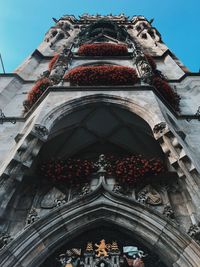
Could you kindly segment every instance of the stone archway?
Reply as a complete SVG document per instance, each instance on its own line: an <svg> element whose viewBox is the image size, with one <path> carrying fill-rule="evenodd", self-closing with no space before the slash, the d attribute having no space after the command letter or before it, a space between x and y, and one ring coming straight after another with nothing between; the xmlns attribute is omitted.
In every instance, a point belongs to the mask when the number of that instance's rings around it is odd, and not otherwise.
<svg viewBox="0 0 200 267"><path fill-rule="evenodd" d="M102 194L99 199L105 196L112 202L102 202L101 205L94 202L95 206L88 210L84 203L90 206L89 197L94 195L93 193L87 197L87 202L83 197L83 209L79 207L80 202L75 201L56 211L52 211L48 216L45 216L26 230L15 240L8 246L6 251L2 253L3 263L7 264L12 263L4 266L19 266L20 261L25 266L29 265L33 267L41 263L43 259L63 242L65 241L67 231L67 238L72 237L89 225L109 220L109 224L116 224L120 227L124 228L124 221L126 221L126 226L132 232L137 235L151 246L155 247L161 257L165 257L168 266L199 266L194 263L199 261L198 246L187 236L176 229L171 223L167 221L160 215L136 203L132 200L125 201L122 197L114 195L111 192ZM30 153L30 157L25 148L22 152L32 160L36 157L42 145L41 143L46 141L49 133L54 125L62 118L75 110L88 104L103 103L111 105L119 106L136 114L141 117L153 128L157 122L161 121L162 115L149 113L146 106L139 106L138 103L129 99L113 96L109 96L100 94L87 96L61 104L47 112L45 116L41 117L40 123L42 122L44 127L48 129L45 133L45 138L40 138L39 134L34 136L35 128L27 138L34 137L32 147L26 145ZM156 134L161 141L163 135L172 136L168 129L161 128ZM164 141L162 145L166 145L168 149L174 148L173 144L169 140ZM70 224L71 220L75 223L77 227L70 230ZM13 187L12 181L8 181L8 185ZM165 250L170 252L165 256ZM37 258L33 257L39 251ZM139 210L134 208L140 206ZM140 218L140 223L138 224L138 218ZM129 211L126 212L127 206ZM77 211L72 210L77 208ZM153 239L149 240L150 236ZM39 143L37 148L37 141ZM167 261L169 260L171 265ZM148 215L146 213L147 209Z"/></svg>
<svg viewBox="0 0 200 267"><path fill-rule="evenodd" d="M194 267L198 267L200 263L200 255L198 245L182 232L172 223L156 212L128 198L114 193L109 190L103 181L95 191L83 197L54 210L30 226L17 236L15 240L8 245L6 250L1 251L1 264L5 267L13 267L26 266L33 267L38 266L54 251L68 240L76 236L92 225L97 224L103 224L107 222L122 228L125 228L134 235L138 236L142 240L150 247L154 248L167 266Z"/></svg>
<svg viewBox="0 0 200 267"><path fill-rule="evenodd" d="M50 131L53 126L57 121L66 116L74 111L90 104L103 103L105 104L118 106L118 107L129 111L137 115L147 122L152 129L153 129L155 125L165 120L159 110L158 104L155 101L155 105L156 106L152 107L152 103L148 103L145 99L133 99L126 97L121 97L117 95L111 94L99 93L97 94L90 94L73 99L66 102L63 102L58 105L56 105L50 109L48 108L40 120L40 124L46 127Z"/></svg>

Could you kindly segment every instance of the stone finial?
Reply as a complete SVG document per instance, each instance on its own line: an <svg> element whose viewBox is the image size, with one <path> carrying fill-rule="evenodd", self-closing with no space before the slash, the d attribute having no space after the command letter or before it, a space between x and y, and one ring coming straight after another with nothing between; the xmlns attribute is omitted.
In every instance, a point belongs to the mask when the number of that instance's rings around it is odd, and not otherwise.
<svg viewBox="0 0 200 267"><path fill-rule="evenodd" d="M97 168L97 172L100 173L106 173L107 169L109 166L109 164L107 160L106 159L104 154L101 154L99 157L98 161L93 165Z"/></svg>

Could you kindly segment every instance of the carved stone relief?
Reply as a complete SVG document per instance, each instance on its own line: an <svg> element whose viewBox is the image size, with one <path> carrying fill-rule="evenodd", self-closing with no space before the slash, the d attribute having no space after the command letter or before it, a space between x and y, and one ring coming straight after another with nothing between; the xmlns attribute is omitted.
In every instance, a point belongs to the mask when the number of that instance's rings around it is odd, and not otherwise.
<svg viewBox="0 0 200 267"><path fill-rule="evenodd" d="M60 190L55 187L54 187L46 193L43 198L40 204L41 206L41 208L48 209L50 209L56 206L57 205L56 200L63 201L66 197L67 196L60 191Z"/></svg>
<svg viewBox="0 0 200 267"><path fill-rule="evenodd" d="M148 204L153 206L162 204L162 200L161 195L150 185L145 186L141 191L137 194L137 201L144 204Z"/></svg>

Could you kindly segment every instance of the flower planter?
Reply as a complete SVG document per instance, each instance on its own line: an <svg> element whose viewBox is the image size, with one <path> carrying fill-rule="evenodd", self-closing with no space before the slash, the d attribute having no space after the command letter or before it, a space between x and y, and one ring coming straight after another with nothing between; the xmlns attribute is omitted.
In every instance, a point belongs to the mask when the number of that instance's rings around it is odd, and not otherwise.
<svg viewBox="0 0 200 267"><path fill-rule="evenodd" d="M164 167L162 163L159 159L146 159L141 155L136 156L132 155L134 156L128 156L116 161L115 163L114 172L119 181L124 184L128 184L131 186L137 186L138 184L142 184L146 182L150 182L152 178L152 177L156 176L162 172L164 171Z"/></svg>
<svg viewBox="0 0 200 267"><path fill-rule="evenodd" d="M52 83L51 82L48 78L43 78L39 80L38 80L35 85L34 85L29 93L28 92L27 100L24 101L25 112L26 111L28 111L39 98L47 89Z"/></svg>
<svg viewBox="0 0 200 267"><path fill-rule="evenodd" d="M119 45L108 43L98 43L94 44L85 44L79 47L78 54L80 56L124 56L128 55L128 51L127 46L123 45Z"/></svg>
<svg viewBox="0 0 200 267"><path fill-rule="evenodd" d="M148 54L144 54L148 62L151 67L153 72L157 69L156 63L155 62L152 56Z"/></svg>
<svg viewBox="0 0 200 267"><path fill-rule="evenodd" d="M157 67L155 62L152 56L148 54L145 54L145 56L148 62L152 69L154 75L152 79L152 84L163 97L176 111L179 111L179 107L180 97L177 93L175 93L164 77L161 72L157 70Z"/></svg>
<svg viewBox="0 0 200 267"><path fill-rule="evenodd" d="M42 164L40 169L42 173L45 177L47 177L54 182L63 182L69 185L78 185L87 181L88 177L92 174L93 170L93 166L91 161L87 160L74 159L62 160L59 159L55 160L50 160Z"/></svg>
<svg viewBox="0 0 200 267"><path fill-rule="evenodd" d="M120 159L112 156L106 157L106 161L109 163L106 169L106 175L110 176L114 176L119 182L125 185L134 186L147 182L149 183L153 178L159 174L164 171L164 166L162 162L158 159L146 159L141 155L131 155ZM98 171L94 163L90 160L71 159L65 160L55 159L57 160L50 160L42 164L40 168L43 176L48 177L51 181L56 182L64 182L70 185L79 185L87 181L90 177L93 172Z"/></svg>
<svg viewBox="0 0 200 267"><path fill-rule="evenodd" d="M152 84L165 99L176 111L179 111L179 107L180 97L177 93L176 94L173 90L167 82L167 81L164 80L157 76L154 76L152 82Z"/></svg>
<svg viewBox="0 0 200 267"><path fill-rule="evenodd" d="M73 85L92 86L96 86L121 85L133 85L138 82L138 77L136 72L135 69L127 67L108 65L104 65L102 66L92 66L78 67L73 69L67 73L64 77L64 81L68 81Z"/></svg>

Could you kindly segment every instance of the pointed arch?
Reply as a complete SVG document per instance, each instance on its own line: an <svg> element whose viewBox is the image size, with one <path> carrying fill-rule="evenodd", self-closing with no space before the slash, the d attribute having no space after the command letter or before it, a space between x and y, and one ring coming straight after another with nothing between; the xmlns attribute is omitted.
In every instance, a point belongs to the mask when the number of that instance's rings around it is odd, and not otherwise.
<svg viewBox="0 0 200 267"><path fill-rule="evenodd" d="M73 239L90 227L97 224L101 225L107 223L114 225L120 228L128 230L132 235L136 235L149 247L153 248L162 259L167 266L186 267L198 267L200 263L200 255L198 245L172 223L157 212L151 210L147 207L140 204L126 197L111 192L106 186L101 184L96 190L80 199L72 201L60 208L55 209L51 212L30 226L18 235L15 240L8 245L7 249L0 253L2 266L7 267L11 267L27 266L31 267L40 266L45 259L68 240Z"/></svg>
<svg viewBox="0 0 200 267"><path fill-rule="evenodd" d="M142 105L136 100L131 99L126 97L122 97L112 94L99 93L95 94L88 95L72 100L63 103L58 105L57 107L53 108L42 118L40 123L46 127L50 131L53 126L57 121L76 110L88 105L99 103L105 103L105 104L118 106L123 109L127 110L137 115L147 122L152 130L156 124L160 122L164 121L163 116L159 113L152 109L150 111L149 106L150 104L144 100Z"/></svg>

